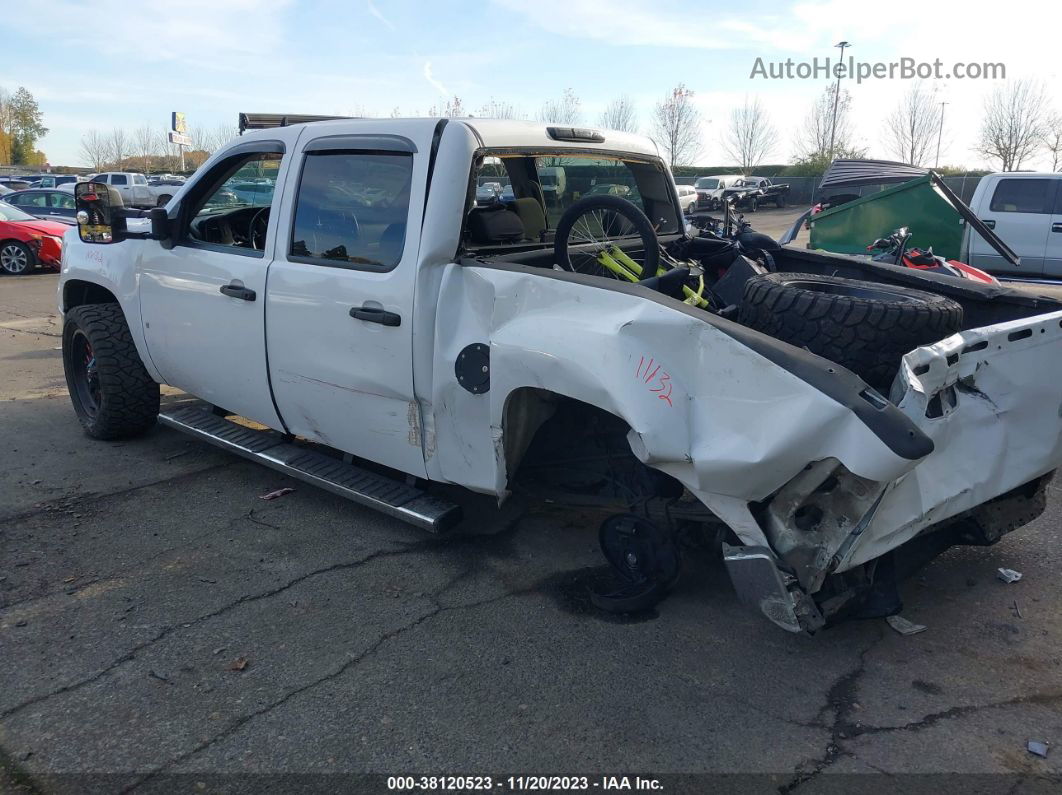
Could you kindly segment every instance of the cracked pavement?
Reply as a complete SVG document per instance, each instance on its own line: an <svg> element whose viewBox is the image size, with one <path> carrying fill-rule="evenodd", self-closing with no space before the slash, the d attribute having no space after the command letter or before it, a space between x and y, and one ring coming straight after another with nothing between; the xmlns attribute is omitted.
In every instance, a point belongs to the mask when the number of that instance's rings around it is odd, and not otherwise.
<svg viewBox="0 0 1062 795"><path fill-rule="evenodd" d="M993 548L953 548L902 586L906 617L930 629L904 638L879 621L848 623L811 637L790 636L738 606L720 562L692 555L676 592L648 619L607 621L586 607L578 575L600 564L595 521L579 514L464 497L469 518L454 536L437 538L162 428L135 442L99 443L82 436L65 394L54 308L55 274L0 280L0 581L0 791L77 792L79 773L111 774L106 791L156 791L172 775L218 773L757 773L756 789L818 792L837 774L956 773L1007 774L1018 791L1059 782L1062 755L1056 747L1045 760L1025 752L1029 738L1062 743L1061 484L1052 485L1047 514ZM994 577L1001 565L1024 572L1022 581L1007 586ZM257 497L285 485L296 491L269 503Z"/></svg>

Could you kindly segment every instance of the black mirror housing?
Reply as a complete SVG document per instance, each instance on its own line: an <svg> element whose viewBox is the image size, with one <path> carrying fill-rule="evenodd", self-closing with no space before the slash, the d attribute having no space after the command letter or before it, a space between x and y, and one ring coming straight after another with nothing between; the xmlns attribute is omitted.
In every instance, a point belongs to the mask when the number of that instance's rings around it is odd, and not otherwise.
<svg viewBox="0 0 1062 795"><path fill-rule="evenodd" d="M154 207L149 212L149 216L151 223L151 239L157 240L163 243L164 247L168 248L172 246L172 229L168 213L164 207Z"/></svg>

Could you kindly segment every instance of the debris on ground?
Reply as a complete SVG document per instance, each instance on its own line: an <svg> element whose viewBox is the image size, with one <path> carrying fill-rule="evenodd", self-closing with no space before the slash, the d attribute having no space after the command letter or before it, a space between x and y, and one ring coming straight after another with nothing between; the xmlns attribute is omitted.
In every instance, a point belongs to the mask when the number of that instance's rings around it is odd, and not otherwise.
<svg viewBox="0 0 1062 795"><path fill-rule="evenodd" d="M278 498L293 492L296 489L289 487L284 487L260 496L259 498L263 500L270 501Z"/></svg>
<svg viewBox="0 0 1062 795"><path fill-rule="evenodd" d="M886 616L886 623L899 634L907 636L917 634L927 630L927 626L912 622L898 615Z"/></svg>
<svg viewBox="0 0 1062 795"><path fill-rule="evenodd" d="M1009 584L1021 580L1023 576L1021 572L1007 568L999 568L997 571L997 577L1004 582Z"/></svg>
<svg viewBox="0 0 1062 795"><path fill-rule="evenodd" d="M1042 758L1047 758L1050 743L1045 741L1029 740L1027 744L1027 749L1029 752Z"/></svg>
<svg viewBox="0 0 1062 795"><path fill-rule="evenodd" d="M232 671L243 671L248 667L249 661L244 657L238 657L228 666L227 670Z"/></svg>
<svg viewBox="0 0 1062 795"><path fill-rule="evenodd" d="M226 650L227 647L222 646L214 649L212 654L216 655L220 654L222 651Z"/></svg>
<svg viewBox="0 0 1062 795"><path fill-rule="evenodd" d="M1012 602L1012 610L1014 614L1017 618L1023 618L1023 615L1016 601Z"/></svg>

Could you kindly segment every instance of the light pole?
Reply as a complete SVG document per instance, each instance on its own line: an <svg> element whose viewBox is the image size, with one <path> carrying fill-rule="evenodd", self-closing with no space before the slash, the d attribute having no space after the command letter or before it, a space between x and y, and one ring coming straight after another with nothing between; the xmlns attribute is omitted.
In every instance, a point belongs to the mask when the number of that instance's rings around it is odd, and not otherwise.
<svg viewBox="0 0 1062 795"><path fill-rule="evenodd" d="M939 167L939 159L943 126L944 118L944 108L947 102L942 100L941 104L940 123L938 133L938 138L934 168Z"/></svg>
<svg viewBox="0 0 1062 795"><path fill-rule="evenodd" d="M837 83L835 91L830 137L829 154L829 159L832 163L834 151L834 145L837 117L841 75L840 71L837 72ZM843 55L845 48L851 46L849 42L845 41L840 41L835 47L840 48L841 53L839 59L839 63L843 64Z"/></svg>

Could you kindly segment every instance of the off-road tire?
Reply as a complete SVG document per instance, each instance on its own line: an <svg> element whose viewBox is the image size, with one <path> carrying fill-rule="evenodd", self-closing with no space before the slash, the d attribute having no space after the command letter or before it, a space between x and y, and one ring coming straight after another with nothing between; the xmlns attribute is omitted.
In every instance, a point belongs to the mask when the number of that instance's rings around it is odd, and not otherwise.
<svg viewBox="0 0 1062 795"><path fill-rule="evenodd" d="M147 372L139 356L123 313L118 304L86 304L66 312L63 334L63 359L67 385L75 411L84 430L91 437L104 440L128 438L142 434L155 425L160 407L160 387ZM99 403L95 406L85 399L79 386L77 369L86 365L76 360L75 351L82 336L91 346L98 381Z"/></svg>
<svg viewBox="0 0 1062 795"><path fill-rule="evenodd" d="M786 197L783 193L782 195L777 196L775 203L778 209L784 209L786 206Z"/></svg>
<svg viewBox="0 0 1062 795"><path fill-rule="evenodd" d="M873 387L886 394L898 370L902 357L916 347L941 340L960 330L963 318L963 308L951 299L928 292L863 281L809 274L780 272L751 277L746 283L738 320L747 326L822 356L856 373Z"/></svg>

